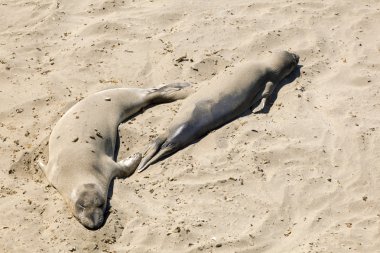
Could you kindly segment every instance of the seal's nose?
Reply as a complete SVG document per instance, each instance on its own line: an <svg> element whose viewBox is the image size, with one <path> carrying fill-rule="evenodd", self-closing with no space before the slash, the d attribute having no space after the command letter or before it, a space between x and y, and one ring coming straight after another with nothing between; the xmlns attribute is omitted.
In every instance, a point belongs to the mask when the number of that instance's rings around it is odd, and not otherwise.
<svg viewBox="0 0 380 253"><path fill-rule="evenodd" d="M80 222L87 228L93 230L100 228L102 226L104 219L103 211L99 208L95 208L94 210L88 211L87 212L85 216L81 217Z"/></svg>

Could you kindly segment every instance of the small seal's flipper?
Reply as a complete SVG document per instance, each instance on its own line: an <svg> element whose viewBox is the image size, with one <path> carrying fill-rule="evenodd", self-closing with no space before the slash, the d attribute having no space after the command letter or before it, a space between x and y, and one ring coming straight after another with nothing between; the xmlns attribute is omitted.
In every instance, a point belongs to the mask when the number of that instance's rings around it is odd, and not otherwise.
<svg viewBox="0 0 380 253"><path fill-rule="evenodd" d="M150 95L153 102L156 103L171 102L177 100L186 98L187 96L193 92L190 88L190 83L173 83L161 87L159 88L153 88L149 90Z"/></svg>
<svg viewBox="0 0 380 253"><path fill-rule="evenodd" d="M255 113L262 111L266 106L268 97L272 94L275 88L275 84L272 82L270 81L265 84L265 87L262 93L257 96L256 97L252 104L252 106L253 106L261 100L261 103L255 108L252 110L254 114Z"/></svg>
<svg viewBox="0 0 380 253"><path fill-rule="evenodd" d="M160 150L154 154L151 153L149 158L149 159L144 160L144 163L141 163L138 169L138 171L139 173L143 171L151 165L166 157L173 153L178 149L172 148L174 147L169 144L170 145L165 145L167 143L163 143L165 144L161 146Z"/></svg>
<svg viewBox="0 0 380 253"><path fill-rule="evenodd" d="M158 137L154 142L147 150L144 155L144 157L141 162L137 169L138 172L141 172L146 169L149 165L146 164L157 154L157 153L160 149L163 143L165 142L166 138Z"/></svg>

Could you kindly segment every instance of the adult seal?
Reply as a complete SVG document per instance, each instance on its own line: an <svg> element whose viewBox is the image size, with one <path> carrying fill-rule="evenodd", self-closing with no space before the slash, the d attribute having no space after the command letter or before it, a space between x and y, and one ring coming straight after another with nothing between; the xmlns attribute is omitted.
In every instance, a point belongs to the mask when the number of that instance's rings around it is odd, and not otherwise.
<svg viewBox="0 0 380 253"><path fill-rule="evenodd" d="M137 113L143 108L158 103L169 102L186 97L188 93L185 88L190 85L183 83L176 83L158 88L147 89L129 88L121 88L104 90L86 97L68 110L56 124L49 139L49 160L46 167L40 160L39 164L51 184L57 189L67 202L74 216L86 227L90 229L97 229L103 224L107 203L108 191L113 178L117 177L122 178L129 176L134 172L141 160L141 154L136 154L126 159L116 162L119 145L118 126L123 122Z"/></svg>
<svg viewBox="0 0 380 253"><path fill-rule="evenodd" d="M264 107L267 99L271 94L278 83L292 72L296 67L299 60L299 56L293 53L284 51L273 55L268 59L260 63L252 62L245 63L229 72L225 72L211 80L210 84L203 87L186 99L171 123L167 131L159 136L147 151L137 170L141 172L154 163L168 156L192 143L209 132L227 123L241 115L251 107L261 101L260 107Z"/></svg>

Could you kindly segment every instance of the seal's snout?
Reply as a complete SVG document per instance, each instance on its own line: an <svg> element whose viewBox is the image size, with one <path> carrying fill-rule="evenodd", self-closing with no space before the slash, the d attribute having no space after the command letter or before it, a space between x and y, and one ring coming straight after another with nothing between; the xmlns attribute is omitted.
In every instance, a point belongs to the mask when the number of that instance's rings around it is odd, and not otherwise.
<svg viewBox="0 0 380 253"><path fill-rule="evenodd" d="M89 229L97 229L103 225L104 219L104 213L106 205L105 197L104 199L101 193L95 184L83 184L79 189L77 194L78 198L75 204L74 215L82 225Z"/></svg>
<svg viewBox="0 0 380 253"><path fill-rule="evenodd" d="M101 227L104 221L104 219L103 210L100 208L95 208L92 210L86 210L82 213L84 214L79 218L80 223L89 229L97 229Z"/></svg>

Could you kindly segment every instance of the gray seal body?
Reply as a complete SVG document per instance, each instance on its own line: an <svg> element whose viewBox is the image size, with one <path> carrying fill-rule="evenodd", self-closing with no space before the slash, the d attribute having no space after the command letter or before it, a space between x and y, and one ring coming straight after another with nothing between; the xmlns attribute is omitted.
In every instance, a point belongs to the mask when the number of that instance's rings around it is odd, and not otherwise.
<svg viewBox="0 0 380 253"><path fill-rule="evenodd" d="M138 172L142 171L152 164L168 156L194 142L209 132L227 123L241 115L255 104L261 101L260 107L265 106L266 101L273 91L278 83L292 72L297 66L299 59L298 55L284 51L279 53L274 54L267 60L259 63L255 62L249 62L235 68L230 72L226 72L213 78L210 84L203 87L186 99L165 133L161 134L149 148L138 168Z"/></svg>
<svg viewBox="0 0 380 253"><path fill-rule="evenodd" d="M116 162L116 158L119 144L118 129L119 124L138 113L141 109L153 104L172 101L186 97L185 87L190 85L183 83L176 83L158 88L147 89L127 88L121 88L105 90L91 95L83 99L68 110L57 123L53 129L49 141L49 160L46 166L40 161L39 164L50 182L63 196L75 216L81 224L90 229L97 229L103 224L107 203L108 192L112 179L116 177L125 178L133 173L141 160L141 154L136 154L126 159Z"/></svg>

